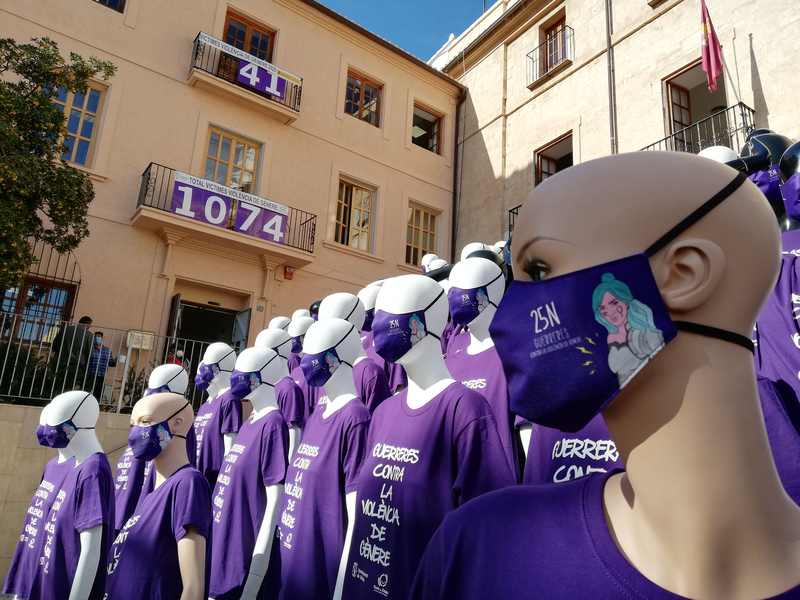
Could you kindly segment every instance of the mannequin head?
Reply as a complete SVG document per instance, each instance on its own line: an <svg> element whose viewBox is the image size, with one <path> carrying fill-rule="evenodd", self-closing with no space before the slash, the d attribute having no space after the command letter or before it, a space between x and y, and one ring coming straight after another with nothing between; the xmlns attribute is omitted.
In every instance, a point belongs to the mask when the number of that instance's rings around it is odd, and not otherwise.
<svg viewBox="0 0 800 600"><path fill-rule="evenodd" d="M460 256L460 260L463 260L470 256L474 251L490 249L487 245L482 242L470 242L465 245L462 250Z"/></svg>
<svg viewBox="0 0 800 600"><path fill-rule="evenodd" d="M288 369L285 362L273 349L262 347L252 347L243 351L237 359L231 389L237 396L251 401L256 411L275 404L275 397L274 386L282 379L288 375ZM246 390L237 390L237 379L247 382Z"/></svg>
<svg viewBox="0 0 800 600"><path fill-rule="evenodd" d="M131 413L131 425L142 427L166 421L172 433L179 435L186 436L193 422L194 414L191 406L183 395L167 392L162 392L141 398L134 406Z"/></svg>
<svg viewBox="0 0 800 600"><path fill-rule="evenodd" d="M52 440L59 438L61 442L52 446L60 449L59 453L62 457L75 456L78 462L93 452L102 451L96 436L95 428L99 415L99 404L93 395L84 391L77 390L63 393L53 398L44 413L45 417L45 424L53 435Z"/></svg>
<svg viewBox="0 0 800 600"><path fill-rule="evenodd" d="M374 310L377 297L380 290L380 285L370 284L358 292L358 297L364 307L365 310Z"/></svg>
<svg viewBox="0 0 800 600"><path fill-rule="evenodd" d="M365 316L365 307L359 298L351 293L343 292L339 292L330 295L324 298L320 306L319 315L319 320L333 318L337 318L346 320L353 324L359 330L362 328Z"/></svg>
<svg viewBox="0 0 800 600"><path fill-rule="evenodd" d="M447 297L442 287L434 279L421 275L404 275L386 280L379 293L376 302L376 324L380 317L379 312L388 313L392 315L403 315L424 312L425 328L416 318L410 321L413 347L395 361L402 365L406 365L423 356L430 355L441 356L440 339L446 323L448 314ZM425 335L426 331L433 335Z"/></svg>
<svg viewBox="0 0 800 600"><path fill-rule="evenodd" d="M304 353L311 353L316 354L334 348L340 359L352 365L356 358L364 353L358 332L352 323L343 319L333 317L314 323L306 332L303 349Z"/></svg>
<svg viewBox="0 0 800 600"><path fill-rule="evenodd" d="M302 308L300 309L296 309L292 314L291 320L293 321L301 317L309 317L310 319L310 313L308 309Z"/></svg>
<svg viewBox="0 0 800 600"><path fill-rule="evenodd" d="M298 353L302 351L302 344L307 331L315 321L309 316L298 316L300 317L293 318L287 330L287 332L293 341L293 346L292 350ZM297 345L301 346L299 350L295 347Z"/></svg>
<svg viewBox="0 0 800 600"><path fill-rule="evenodd" d="M514 231L514 273L517 280L548 279L643 252L654 242L733 180L736 172L729 167L686 153L641 152L607 157L583 163L538 185L521 211ZM777 225L768 204L755 186L746 180L732 195L649 259L657 287L672 318L711 326L749 336L760 307L774 283L778 269L780 246ZM645 405L653 382L688 375L700 360L713 367L733 358L747 365L753 360L746 351L726 342L681 331L676 339L647 364L621 392L605 411L606 417L625 410L627 401L635 398ZM707 356L723 356L727 359L715 361Z"/></svg>
<svg viewBox="0 0 800 600"><path fill-rule="evenodd" d="M260 332L256 338L254 346L258 348L274 350L278 355L280 360L285 363L288 358L292 343L292 338L288 332L282 329L268 328Z"/></svg>
<svg viewBox="0 0 800 600"><path fill-rule="evenodd" d="M131 415L131 429L128 436L129 445L135 457L144 460L153 460L157 469L162 476L174 471L178 466L187 464L186 436L194 420L194 414L190 403L183 395L167 392L160 392L142 398L134 405Z"/></svg>
<svg viewBox="0 0 800 600"><path fill-rule="evenodd" d="M448 266L449 263L445 260L437 257L430 262L426 271L427 272L432 272L442 268Z"/></svg>
<svg viewBox="0 0 800 600"><path fill-rule="evenodd" d="M319 311L319 307L321 302L321 300L315 300L309 307L309 312L311 317L315 320L317 320Z"/></svg>
<svg viewBox="0 0 800 600"><path fill-rule="evenodd" d="M196 385L201 389L207 388L209 393L209 399L215 397L218 392L229 385L230 379L236 360L236 353L228 344L221 342L216 342L209 345L198 368L198 373L195 379Z"/></svg>
<svg viewBox="0 0 800 600"><path fill-rule="evenodd" d="M726 146L711 146L700 151L697 155L724 164L731 161L735 161L738 157L735 151Z"/></svg>
<svg viewBox="0 0 800 600"><path fill-rule="evenodd" d="M428 253L423 255L420 261L420 266L423 272L427 272L429 270L429 266L432 261L439 258L438 255L432 253Z"/></svg>
<svg viewBox="0 0 800 600"><path fill-rule="evenodd" d="M347 393L356 394L352 373L352 367L358 357L363 356L363 351L358 330L351 322L334 317L318 321L307 332L304 344L304 356L301 362L301 369L308 385L315 387L325 387L328 394L334 397Z"/></svg>
<svg viewBox="0 0 800 600"><path fill-rule="evenodd" d="M285 330L288 326L291 321L289 317L283 316L276 316L270 320L268 326L268 330L272 328Z"/></svg>
<svg viewBox="0 0 800 600"><path fill-rule="evenodd" d="M144 395L150 395L159 392L168 392L185 395L188 385L189 379L188 374L182 366L175 364L164 364L154 368L149 377L147 389Z"/></svg>
<svg viewBox="0 0 800 600"><path fill-rule="evenodd" d="M452 289L448 291L451 314L458 309L461 301L471 303L477 302L478 313L468 322L458 324L467 325L472 321L481 318L491 320L496 306L500 304L505 288L505 283L502 271L494 262L481 257L471 257L457 263L450 273L449 282ZM472 298L461 298L472 290L476 290L474 302ZM457 318L453 315L453 321L458 322Z"/></svg>

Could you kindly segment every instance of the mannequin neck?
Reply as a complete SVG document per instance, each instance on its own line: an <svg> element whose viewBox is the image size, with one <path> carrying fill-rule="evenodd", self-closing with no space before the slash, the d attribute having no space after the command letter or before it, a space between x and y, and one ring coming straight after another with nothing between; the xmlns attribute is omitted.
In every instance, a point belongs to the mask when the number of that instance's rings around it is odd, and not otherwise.
<svg viewBox="0 0 800 600"><path fill-rule="evenodd" d="M367 358L365 351L364 352L363 346L360 346L359 349L358 353L354 358L352 362L353 366L364 360ZM327 389L327 384L326 387Z"/></svg>
<svg viewBox="0 0 800 600"><path fill-rule="evenodd" d="M58 458L57 461L60 465L61 464L72 458L72 454L68 450L67 448L57 449Z"/></svg>
<svg viewBox="0 0 800 600"><path fill-rule="evenodd" d="M261 385L246 398L252 403L253 409L253 420L256 420L272 411L277 409L277 403L274 388L268 385Z"/></svg>
<svg viewBox="0 0 800 600"><path fill-rule="evenodd" d="M785 493L777 474L767 439L753 370L752 355L731 343L680 333L639 377L633 379L603 414L626 466L626 474L611 479L605 489L606 511L618 543L634 565L661 585L691 598L718 595L722 584L739 593L749 589L750 596L774 595L751 587L775 579L775 575L797 558L797 550L790 550L800 532L800 511ZM729 581L713 581L722 572ZM667 572L654 564L670 564Z"/></svg>
<svg viewBox="0 0 800 600"><path fill-rule="evenodd" d="M441 353L440 341L429 335L418 343L405 355L397 362L405 368L408 380L407 401L411 408L418 408L423 406L454 381L446 366Z"/></svg>
<svg viewBox="0 0 800 600"><path fill-rule="evenodd" d="M76 464L80 464L88 457L96 453L102 453L103 450L97 438L94 430L80 429L75 434L68 446L66 454L75 458Z"/></svg>
<svg viewBox="0 0 800 600"><path fill-rule="evenodd" d="M208 393L208 397L207 401L212 401L227 389L230 385L230 378L231 374L227 372L220 372L214 379L209 386Z"/></svg>
<svg viewBox="0 0 800 600"><path fill-rule="evenodd" d="M156 475L155 488L160 485L177 470L188 463L188 459L185 439L180 437L173 436L166 447L160 452L152 462L156 470Z"/></svg>
<svg viewBox="0 0 800 600"><path fill-rule="evenodd" d="M488 305L469 325L470 343L467 349L468 354L472 355L480 353L489 348L493 347L494 343L489 334L489 326L495 314L496 310L494 306Z"/></svg>
<svg viewBox="0 0 800 600"><path fill-rule="evenodd" d="M325 406L324 413L324 417L327 417L346 405L348 402L357 397L351 367L343 363L336 370L331 377L325 384L324 389L329 399Z"/></svg>

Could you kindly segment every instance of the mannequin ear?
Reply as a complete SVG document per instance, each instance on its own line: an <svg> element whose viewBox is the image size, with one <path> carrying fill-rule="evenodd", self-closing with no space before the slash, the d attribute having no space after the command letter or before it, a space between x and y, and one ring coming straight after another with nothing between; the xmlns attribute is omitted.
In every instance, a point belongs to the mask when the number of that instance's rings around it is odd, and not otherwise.
<svg viewBox="0 0 800 600"><path fill-rule="evenodd" d="M726 268L726 257L721 248L715 243L706 239L695 238L676 241L665 250L654 271L659 289L668 309L677 312L687 312L695 309L706 303L716 290L721 281Z"/></svg>

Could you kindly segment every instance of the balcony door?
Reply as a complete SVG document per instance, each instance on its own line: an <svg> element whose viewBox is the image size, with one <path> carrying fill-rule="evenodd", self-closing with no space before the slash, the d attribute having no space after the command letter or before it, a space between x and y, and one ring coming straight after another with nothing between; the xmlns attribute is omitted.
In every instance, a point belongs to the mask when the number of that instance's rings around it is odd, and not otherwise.
<svg viewBox="0 0 800 600"><path fill-rule="evenodd" d="M232 11L228 11L224 27L224 42L268 62L272 62L275 37L275 32ZM222 53L219 62L218 76L228 81L236 83L239 60L231 56Z"/></svg>

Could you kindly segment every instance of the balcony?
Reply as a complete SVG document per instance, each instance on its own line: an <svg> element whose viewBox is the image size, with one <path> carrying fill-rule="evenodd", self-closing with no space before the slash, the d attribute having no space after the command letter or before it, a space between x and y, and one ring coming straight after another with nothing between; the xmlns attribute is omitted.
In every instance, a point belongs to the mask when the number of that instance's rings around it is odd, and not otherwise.
<svg viewBox="0 0 800 600"><path fill-rule="evenodd" d="M519 215L520 210L522 206L521 204L511 208L508 212L508 235L512 234L514 229L516 219Z"/></svg>
<svg viewBox="0 0 800 600"><path fill-rule="evenodd" d="M528 73L527 78L527 88L532 89L573 64L574 56L574 31L571 27L564 25L546 33L544 42L527 54Z"/></svg>
<svg viewBox="0 0 800 600"><path fill-rule="evenodd" d="M250 253L269 254L290 265L300 267L312 261L315 241L316 215L296 208L284 206L275 202L155 163L150 163L143 173L136 212L132 220L134 225L158 231L165 229L174 230L191 237L236 248Z"/></svg>
<svg viewBox="0 0 800 600"><path fill-rule="evenodd" d="M719 111L684 128L654 143L642 148L643 151L673 151L697 153L706 148L717 145L727 146L739 153L749 133L754 127L755 111L741 102Z"/></svg>
<svg viewBox="0 0 800 600"><path fill-rule="evenodd" d="M268 115L286 124L293 122L299 114L302 93L303 79L205 33L201 32L195 37L189 79L189 84L225 94L232 94L241 100L255 105L265 110Z"/></svg>

